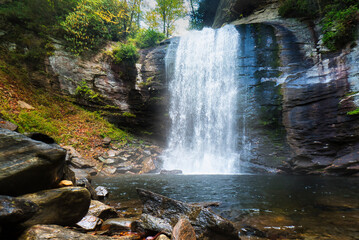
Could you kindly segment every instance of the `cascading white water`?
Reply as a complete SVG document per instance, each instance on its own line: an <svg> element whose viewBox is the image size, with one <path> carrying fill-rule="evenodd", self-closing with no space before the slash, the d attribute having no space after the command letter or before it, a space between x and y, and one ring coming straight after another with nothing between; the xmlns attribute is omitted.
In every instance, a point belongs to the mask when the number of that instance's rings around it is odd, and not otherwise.
<svg viewBox="0 0 359 240"><path fill-rule="evenodd" d="M181 169L184 173L217 174L225 174L238 172L237 163L240 155L236 151L238 139L237 123L238 93L238 77L236 67L239 39L239 34L234 26L229 25L217 30L207 28L201 31L194 31L185 36L181 37L174 59L167 57L166 61L171 63L173 67L169 82L169 89L171 100L169 113L171 122L168 147L163 156L165 169Z"/></svg>

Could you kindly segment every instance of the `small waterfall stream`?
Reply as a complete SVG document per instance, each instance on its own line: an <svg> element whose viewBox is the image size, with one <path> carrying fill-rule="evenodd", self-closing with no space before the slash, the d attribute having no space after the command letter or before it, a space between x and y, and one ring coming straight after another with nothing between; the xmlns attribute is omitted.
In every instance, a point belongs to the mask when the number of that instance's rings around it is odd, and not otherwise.
<svg viewBox="0 0 359 240"><path fill-rule="evenodd" d="M237 115L240 101L245 101L246 96L239 97L240 87L238 81L238 72L236 67L239 45L239 34L234 26L229 25L217 30L207 28L201 31L194 31L181 38L174 56L172 45L166 59L170 94L171 98L169 115L171 120L171 127L168 141L168 147L163 157L165 169L180 169L187 174L199 173L204 174L226 174L239 172L239 159L241 152L237 150L237 141L246 141L244 123L242 132L238 133L237 126L240 120Z"/></svg>

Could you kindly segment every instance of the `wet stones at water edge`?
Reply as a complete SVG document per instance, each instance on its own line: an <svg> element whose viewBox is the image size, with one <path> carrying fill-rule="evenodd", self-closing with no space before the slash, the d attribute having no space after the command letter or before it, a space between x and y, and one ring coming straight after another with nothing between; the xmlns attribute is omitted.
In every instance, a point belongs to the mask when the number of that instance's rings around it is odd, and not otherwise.
<svg viewBox="0 0 359 240"><path fill-rule="evenodd" d="M102 186L98 186L98 188L97 186L95 190L97 194L97 195L100 199L104 199L104 198L108 197L109 194L107 189L106 188Z"/></svg>
<svg viewBox="0 0 359 240"><path fill-rule="evenodd" d="M57 224L66 226L70 226L77 222L87 213L90 200L90 195L85 188L73 187L65 187L56 189L46 190L18 197L0 196L0 228L3 228L0 232L0 239L16 239L23 230L36 224Z"/></svg>
<svg viewBox="0 0 359 240"><path fill-rule="evenodd" d="M25 231L19 239L20 240L49 239L66 240L70 239L87 240L111 240L112 238L104 236L94 236L87 234L76 232L57 225L35 225Z"/></svg>
<svg viewBox="0 0 359 240"><path fill-rule="evenodd" d="M77 187L64 187L66 188L61 188L41 191L36 193L29 194L19 197L19 199L31 201L39 205L39 210L28 220L23 223L22 222L22 226L27 227L38 224L47 224L70 225L74 224L79 221L85 216L88 211L90 203L90 194L85 188Z"/></svg>
<svg viewBox="0 0 359 240"><path fill-rule="evenodd" d="M188 219L185 218L181 218L173 228L172 237L173 240L196 240L196 235L194 229Z"/></svg>
<svg viewBox="0 0 359 240"><path fill-rule="evenodd" d="M166 233L172 233L174 226L184 217L189 220L189 223L193 226L197 239L204 239L207 237L214 240L229 239L239 239L237 231L232 222L214 213L210 209L181 202L155 193L142 189L137 189L138 194L143 204L143 213L141 218L144 229L151 231L162 231Z"/></svg>

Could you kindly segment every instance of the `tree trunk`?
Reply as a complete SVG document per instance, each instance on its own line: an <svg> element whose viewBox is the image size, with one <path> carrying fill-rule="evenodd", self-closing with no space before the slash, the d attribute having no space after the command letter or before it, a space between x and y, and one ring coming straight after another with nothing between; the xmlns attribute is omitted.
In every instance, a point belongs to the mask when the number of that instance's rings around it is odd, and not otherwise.
<svg viewBox="0 0 359 240"><path fill-rule="evenodd" d="M167 15L163 14L163 34L166 34L166 16Z"/></svg>

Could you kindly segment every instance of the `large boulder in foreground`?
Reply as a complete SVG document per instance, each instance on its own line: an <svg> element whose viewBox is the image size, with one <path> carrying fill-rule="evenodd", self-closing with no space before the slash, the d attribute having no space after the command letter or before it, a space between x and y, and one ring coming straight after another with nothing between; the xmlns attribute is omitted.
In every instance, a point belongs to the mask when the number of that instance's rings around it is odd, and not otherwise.
<svg viewBox="0 0 359 240"><path fill-rule="evenodd" d="M63 176L63 170L65 162L66 151L57 145L55 144L48 144L34 140L21 134L6 129L0 128L0 194L5 195L16 196L49 188L54 187L59 183Z"/></svg>
<svg viewBox="0 0 359 240"><path fill-rule="evenodd" d="M14 197L4 196L0 196L0 225L5 224L17 223L25 221L30 218L37 212L39 208L38 205L31 201L23 199L18 199Z"/></svg>
<svg viewBox="0 0 359 240"><path fill-rule="evenodd" d="M35 214L35 215L21 225L27 227L38 224L47 224L68 225L72 225L78 222L86 215L90 205L90 194L87 189L80 187L66 187L62 188L41 191L36 193L24 195L17 199L29 200L35 203L39 206L39 210Z"/></svg>
<svg viewBox="0 0 359 240"><path fill-rule="evenodd" d="M189 204L166 197L143 189L137 189L138 194L143 204L143 213L148 219L148 214L156 219L162 219L161 224L165 226L170 226L173 228L184 215L189 221L195 231L197 239L202 239L206 237L210 237L210 239L239 239L238 232L235 228L232 222L218 215L206 208L199 206ZM150 230L158 231L158 229L147 229ZM164 229L167 233L169 229ZM147 218L143 218L144 221Z"/></svg>
<svg viewBox="0 0 359 240"><path fill-rule="evenodd" d="M65 228L60 226L54 225L35 225L25 231L19 239L20 240L48 240L52 239L63 240L73 239L80 240L110 240L113 238L102 236L94 236L87 234L79 233Z"/></svg>

